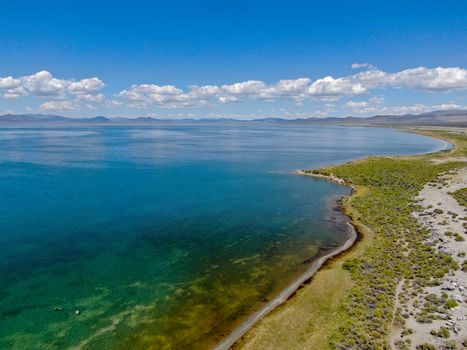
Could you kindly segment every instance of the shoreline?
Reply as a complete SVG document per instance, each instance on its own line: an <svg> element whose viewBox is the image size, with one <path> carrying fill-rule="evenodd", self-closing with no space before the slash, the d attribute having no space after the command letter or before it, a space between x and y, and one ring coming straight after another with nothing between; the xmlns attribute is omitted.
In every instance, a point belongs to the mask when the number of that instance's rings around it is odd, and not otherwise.
<svg viewBox="0 0 467 350"><path fill-rule="evenodd" d="M284 289L275 297L267 303L258 311L249 317L213 348L213 350L228 350L256 324L264 317L291 298L300 288L304 284L313 277L322 266L332 258L336 257L342 253L353 247L358 240L359 236L357 229L349 220L345 222L349 227L350 237L339 247L313 261L313 262L308 269Z"/></svg>
<svg viewBox="0 0 467 350"><path fill-rule="evenodd" d="M349 198L355 194L356 190L354 186L346 183L344 180L336 177L317 174L309 174L302 170L297 170L292 173L302 176L308 176L320 178L348 187L352 190L349 195L342 196L337 202L341 202L341 206L338 210L345 216L345 222L348 226L349 237L338 247L321 256L317 256L305 272L304 272L293 281L276 296L268 302L257 311L251 315L237 327L232 332L213 347L213 350L229 350L251 329L262 319L271 312L294 296L298 290L312 278L326 263L344 253L355 246L356 243L361 240L362 235L350 216L346 212L344 208L343 201L347 198Z"/></svg>
<svg viewBox="0 0 467 350"><path fill-rule="evenodd" d="M319 271L328 262L333 258L337 258L356 246L358 242L366 235L360 232L360 223L353 219L342 204L341 210L343 215L347 218L346 221L350 228L350 236L341 246L330 252L316 259L306 271L290 284L277 296L256 312L250 316L214 347L213 350L229 350L237 343L260 321L266 316L295 295L297 291ZM347 186L351 189L351 194L340 197L343 204L346 199L348 200L355 196L357 190L355 186L348 183L343 179L333 175L325 175L317 173L306 172L303 170L296 170L291 173L302 176L307 176L324 179L340 185ZM413 157L431 155L445 152L452 153L457 149L455 143L442 138L420 130L409 129L403 128L402 131L421 135L434 138L444 142L444 146L440 149L420 154L407 155L403 157ZM358 162L369 158L365 157L341 164ZM387 156L390 158L399 156Z"/></svg>

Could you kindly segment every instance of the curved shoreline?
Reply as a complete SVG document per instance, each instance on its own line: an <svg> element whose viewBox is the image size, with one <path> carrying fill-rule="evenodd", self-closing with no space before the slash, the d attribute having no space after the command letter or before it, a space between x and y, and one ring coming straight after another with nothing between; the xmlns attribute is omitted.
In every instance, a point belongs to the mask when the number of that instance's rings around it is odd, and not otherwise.
<svg viewBox="0 0 467 350"><path fill-rule="evenodd" d="M285 288L275 297L267 303L259 310L250 316L214 347L213 350L228 350L250 330L254 326L264 317L281 305L294 295L301 286L313 277L322 266L330 259L337 256L353 247L358 240L359 235L357 229L348 215L342 210L342 214L346 217L345 221L349 228L349 236L343 244L326 254L319 257L309 266L307 270ZM348 195L344 196L341 199L352 196L355 192L354 187L345 183L343 179L329 177L321 175L309 174L301 170L293 172L298 175L324 178L329 181L350 187L352 192Z"/></svg>
<svg viewBox="0 0 467 350"><path fill-rule="evenodd" d="M351 218L343 210L343 214L347 217L346 223L350 226L350 237L341 246L330 252L316 259L308 269L294 281L285 288L280 294L270 301L259 310L250 316L214 347L213 350L229 350L251 329L262 319L267 315L292 297L303 284L314 276L328 260L345 252L354 246L359 239L358 229ZM302 170L297 170L292 173L303 176L307 176L325 179L331 182L350 187L352 191L349 195L341 197L341 199L352 197L356 191L355 187L344 180L333 175L328 176L320 174L309 173ZM409 129L403 129L404 131L433 138L444 142L444 146L437 150L419 154L408 155L411 156L416 156L439 153L440 152L452 152L456 149L455 144L441 138L418 131ZM368 157L354 160L349 162L350 163L368 158Z"/></svg>

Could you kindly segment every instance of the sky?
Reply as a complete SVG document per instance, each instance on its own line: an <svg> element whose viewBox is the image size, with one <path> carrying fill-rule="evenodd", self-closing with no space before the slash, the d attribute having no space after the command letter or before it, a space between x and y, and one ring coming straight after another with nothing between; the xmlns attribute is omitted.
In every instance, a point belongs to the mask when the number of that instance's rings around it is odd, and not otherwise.
<svg viewBox="0 0 467 350"><path fill-rule="evenodd" d="M243 0L191 1L14 1L0 0L0 113L38 113L80 117L105 116L173 118L228 118L251 119L271 117L293 118L361 116L426 112L431 110L467 108L467 1L398 1L247 1Z"/></svg>

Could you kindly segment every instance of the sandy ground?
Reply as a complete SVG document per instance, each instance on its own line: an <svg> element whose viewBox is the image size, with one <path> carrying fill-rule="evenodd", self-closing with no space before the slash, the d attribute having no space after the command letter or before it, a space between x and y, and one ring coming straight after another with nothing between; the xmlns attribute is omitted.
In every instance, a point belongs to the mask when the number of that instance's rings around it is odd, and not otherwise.
<svg viewBox="0 0 467 350"><path fill-rule="evenodd" d="M433 163L438 164L452 162L467 162L467 157L446 157L442 158L435 158L431 160Z"/></svg>
<svg viewBox="0 0 467 350"><path fill-rule="evenodd" d="M427 184L418 195L419 204L423 206L422 210L413 214L422 224L430 230L431 235L426 243L435 245L438 250L446 253L456 260L460 268L456 271L451 272L441 279L441 285L434 287L426 287L415 297L409 298L404 303L407 293L403 293L402 283L398 289L397 306L402 308L403 317L406 318L406 327L402 328L394 327L390 335L390 342L394 349L416 349L417 345L428 343L433 345L438 349L460 349L467 348L467 271L462 271L462 267L467 251L467 240L461 241L460 237L467 239L467 233L463 225L467 216L467 209L459 204L449 193L467 186L467 167L455 173L443 175L437 183ZM458 306L449 310L439 308L441 312L434 312L435 317L427 323L422 323L417 320L417 316L426 303L426 297L430 294L435 294L438 298L442 298L444 292L444 299L453 299L458 302ZM439 331L443 327L449 330L449 335L446 339L438 334L431 334Z"/></svg>

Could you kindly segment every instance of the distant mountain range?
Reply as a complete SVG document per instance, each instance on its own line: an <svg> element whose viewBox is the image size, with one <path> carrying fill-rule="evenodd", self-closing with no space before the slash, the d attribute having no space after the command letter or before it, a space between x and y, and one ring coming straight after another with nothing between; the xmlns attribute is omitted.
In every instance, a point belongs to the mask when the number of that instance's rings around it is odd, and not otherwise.
<svg viewBox="0 0 467 350"><path fill-rule="evenodd" d="M235 122L270 122L300 124L356 125L385 126L448 126L467 127L467 110L447 110L443 111L436 111L418 114L390 115L379 115L363 118L349 116L341 118L334 117L322 118L291 119L273 118L269 118L253 120L223 119L158 119L149 117L131 118L116 117L110 118L102 116L98 116L91 118L71 118L55 115L31 114L8 114L0 115L0 124L39 124L46 123L69 124L142 124L173 123L191 122L202 123Z"/></svg>
<svg viewBox="0 0 467 350"><path fill-rule="evenodd" d="M459 126L467 127L467 110L446 110L442 111L436 111L418 114L390 115L380 115L364 118L347 117L340 120L335 120L339 118L325 118L327 123L331 123L343 125L353 125L357 124L368 125L383 125L406 126Z"/></svg>

